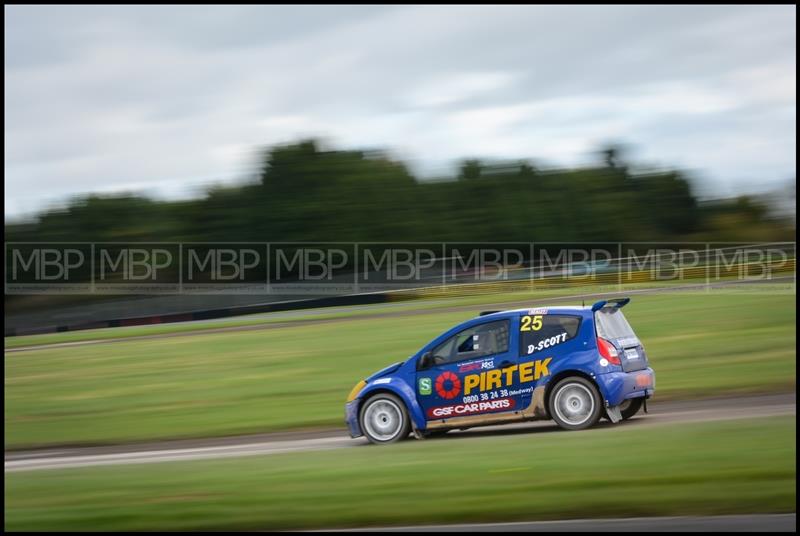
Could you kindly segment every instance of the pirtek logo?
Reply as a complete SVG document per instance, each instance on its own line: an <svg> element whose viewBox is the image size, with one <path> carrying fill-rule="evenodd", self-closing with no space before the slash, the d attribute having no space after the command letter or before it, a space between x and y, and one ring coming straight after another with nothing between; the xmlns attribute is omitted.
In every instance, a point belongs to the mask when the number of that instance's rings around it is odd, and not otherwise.
<svg viewBox="0 0 800 536"><path fill-rule="evenodd" d="M498 369L465 376L464 381L464 395L468 395L474 388L481 392L513 384L514 378L514 374L517 372L520 384L538 380L541 378L549 375L548 365L553 358L546 358L546 359L529 362L518 365L513 365L503 369Z"/></svg>
<svg viewBox="0 0 800 536"><path fill-rule="evenodd" d="M456 397L459 393L461 389L461 382L455 374L449 371L445 371L438 376L435 383L435 388L439 396L445 399L451 399Z"/></svg>

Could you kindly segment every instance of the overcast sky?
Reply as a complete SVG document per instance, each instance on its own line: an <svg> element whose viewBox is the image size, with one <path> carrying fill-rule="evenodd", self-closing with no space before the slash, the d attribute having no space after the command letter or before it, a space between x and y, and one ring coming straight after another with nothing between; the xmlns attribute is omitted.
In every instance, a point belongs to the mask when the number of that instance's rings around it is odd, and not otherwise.
<svg viewBox="0 0 800 536"><path fill-rule="evenodd" d="M602 143L612 140L633 144L635 160L690 169L705 191L722 195L770 188L796 177L796 6L571 7L567 6L414 6L406 7L332 6L64 7L6 6L5 15L5 217L27 214L77 193L137 190L164 197L189 196L210 182L240 181L253 160L253 148L317 135L342 148L388 148L424 176L446 173L459 157L527 157L554 165L583 164Z"/></svg>

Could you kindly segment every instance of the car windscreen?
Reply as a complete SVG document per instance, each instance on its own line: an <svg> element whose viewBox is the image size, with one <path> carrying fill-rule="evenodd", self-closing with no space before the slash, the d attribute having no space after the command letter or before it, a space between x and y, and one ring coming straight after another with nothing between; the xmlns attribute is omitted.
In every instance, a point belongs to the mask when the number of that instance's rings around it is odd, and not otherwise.
<svg viewBox="0 0 800 536"><path fill-rule="evenodd" d="M600 310L595 313L597 335L602 338L610 340L615 339L635 337L635 333L620 309L616 307L607 307Z"/></svg>

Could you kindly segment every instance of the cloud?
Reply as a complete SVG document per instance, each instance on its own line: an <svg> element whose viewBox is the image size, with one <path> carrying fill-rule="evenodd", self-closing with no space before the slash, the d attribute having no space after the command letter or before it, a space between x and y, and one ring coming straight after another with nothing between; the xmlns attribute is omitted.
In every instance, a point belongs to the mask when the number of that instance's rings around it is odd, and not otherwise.
<svg viewBox="0 0 800 536"><path fill-rule="evenodd" d="M408 105L412 108L434 108L466 101L474 97L494 93L507 87L513 83L515 77L514 73L494 72L475 72L473 73L457 73L435 79L416 88L412 88L408 97Z"/></svg>
<svg viewBox="0 0 800 536"><path fill-rule="evenodd" d="M5 15L6 216L32 210L72 193L139 188L173 197L208 181L238 181L251 163L253 148L313 135L349 146L387 147L413 162L414 169L425 175L443 174L457 159L470 156L537 158L564 164L578 163L605 140L633 142L642 157L691 167L714 188L730 191L758 181L765 187L795 174L796 10L790 6L410 6L406 7L324 6L9 6Z"/></svg>

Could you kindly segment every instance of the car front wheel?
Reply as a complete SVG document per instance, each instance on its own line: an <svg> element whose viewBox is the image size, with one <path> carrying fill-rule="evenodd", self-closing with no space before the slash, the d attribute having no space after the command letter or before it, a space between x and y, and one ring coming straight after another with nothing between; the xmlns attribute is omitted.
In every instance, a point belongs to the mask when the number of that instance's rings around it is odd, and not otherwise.
<svg viewBox="0 0 800 536"><path fill-rule="evenodd" d="M570 430L580 430L590 427L597 423L603 412L602 400L594 384L585 378L576 376L566 378L558 382L553 389L549 398L549 409L551 417L560 427Z"/></svg>
<svg viewBox="0 0 800 536"><path fill-rule="evenodd" d="M404 404L397 396L386 393L380 393L370 398L365 402L360 411L360 422L362 431L370 442L378 444L392 443L407 437L410 431L410 420Z"/></svg>

